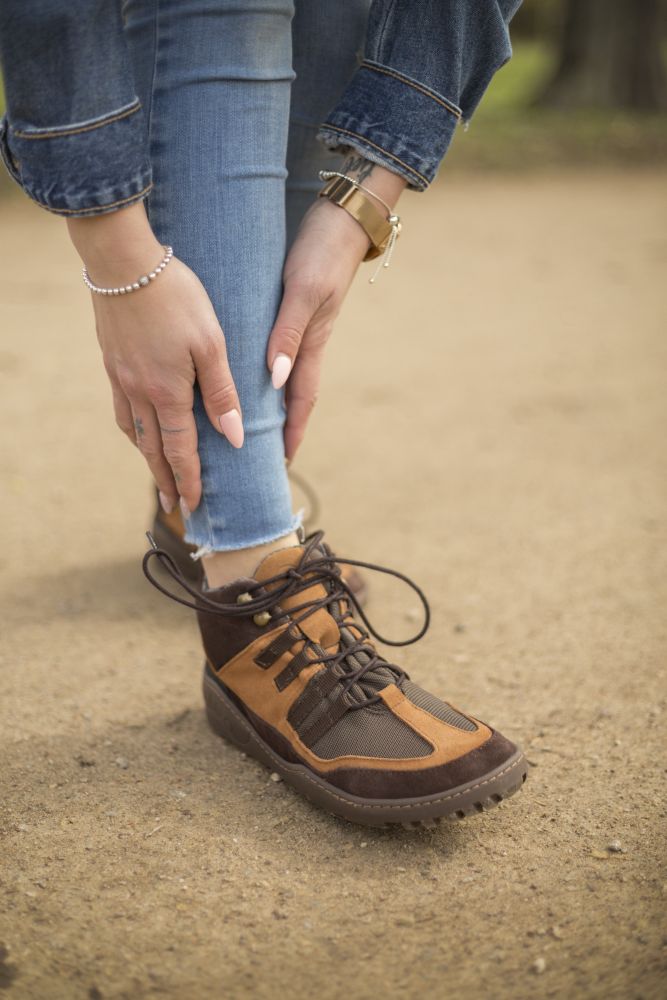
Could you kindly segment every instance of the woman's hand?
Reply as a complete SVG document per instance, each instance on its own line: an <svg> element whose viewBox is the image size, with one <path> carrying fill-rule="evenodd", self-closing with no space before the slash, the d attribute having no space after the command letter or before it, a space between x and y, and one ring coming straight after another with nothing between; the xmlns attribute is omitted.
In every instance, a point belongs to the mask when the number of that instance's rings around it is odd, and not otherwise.
<svg viewBox="0 0 667 1000"><path fill-rule="evenodd" d="M324 348L354 276L370 245L368 237L360 225L348 212L324 198L318 198L305 215L286 260L283 275L283 299L268 343L267 362L272 374L274 387L279 388L286 383L285 397L287 413L284 435L286 459L291 460L301 443L310 414L317 398ZM399 176L358 156L353 156L340 168L342 172L354 177L393 206L406 182Z"/></svg>
<svg viewBox="0 0 667 1000"><path fill-rule="evenodd" d="M117 424L144 456L160 491L162 506L168 511L180 500L184 515L196 508L202 496L196 427L193 412L193 384L197 378L208 416L215 429L225 435L235 447L242 447L243 431L239 401L228 364L223 333L205 289L192 271L175 256L163 272L148 286L125 296L93 296L97 333L111 387ZM110 216L69 220L70 234L95 284L108 287L124 284L155 268L164 252L148 227L142 205ZM98 224L108 221L104 233Z"/></svg>

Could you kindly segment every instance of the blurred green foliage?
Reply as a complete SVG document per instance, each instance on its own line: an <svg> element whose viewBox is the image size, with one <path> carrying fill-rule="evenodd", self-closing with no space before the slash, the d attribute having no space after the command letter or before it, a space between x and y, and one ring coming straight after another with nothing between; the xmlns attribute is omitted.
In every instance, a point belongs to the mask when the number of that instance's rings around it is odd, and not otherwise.
<svg viewBox="0 0 667 1000"><path fill-rule="evenodd" d="M522 170L555 166L655 164L667 162L667 116L660 114L640 114L622 111L561 111L535 106L554 70L557 46L544 40L531 40L519 37L515 42L513 59L496 74L467 131L457 135L447 159L447 169L501 169Z"/></svg>

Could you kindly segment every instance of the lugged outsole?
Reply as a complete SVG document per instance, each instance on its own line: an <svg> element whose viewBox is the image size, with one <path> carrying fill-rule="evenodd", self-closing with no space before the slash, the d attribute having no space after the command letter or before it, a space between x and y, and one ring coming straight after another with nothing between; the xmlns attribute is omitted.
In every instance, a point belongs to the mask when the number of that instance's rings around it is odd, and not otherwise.
<svg viewBox="0 0 667 1000"><path fill-rule="evenodd" d="M393 800L366 799L349 794L327 782L304 765L291 763L279 756L259 735L246 717L224 692L212 674L205 668L203 686L208 721L215 732L281 776L285 782L314 804L346 820L368 826L381 827L400 825L407 829L433 828L445 819L458 820L490 810L520 790L527 777L527 762L520 749L496 768L473 781L439 794L409 799Z"/></svg>

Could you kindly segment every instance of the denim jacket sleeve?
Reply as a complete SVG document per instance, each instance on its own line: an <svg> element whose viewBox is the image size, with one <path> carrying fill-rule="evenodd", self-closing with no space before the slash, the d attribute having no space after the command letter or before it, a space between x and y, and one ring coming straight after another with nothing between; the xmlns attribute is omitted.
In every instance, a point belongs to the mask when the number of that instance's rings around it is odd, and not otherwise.
<svg viewBox="0 0 667 1000"><path fill-rule="evenodd" d="M469 120L496 70L511 58L508 24L522 0L373 0L369 17L364 58L339 101L317 133L328 148L348 147L405 177L412 188L423 191L433 179L451 141L458 122Z"/></svg>
<svg viewBox="0 0 667 1000"><path fill-rule="evenodd" d="M0 7L0 58L5 84L7 113L0 124L0 152L10 173L32 199L53 212L66 216L100 215L145 197L151 186L151 171L142 111L134 89L133 76L123 33L120 0L2 0Z"/></svg>
<svg viewBox="0 0 667 1000"><path fill-rule="evenodd" d="M144 119L136 93L122 26L120 0L2 0L0 7L0 61L5 82L7 113L0 123L0 152L11 175L31 198L50 211L66 216L102 214L143 198L151 188L151 170ZM364 60L317 135L330 147L350 147L406 177L411 187L422 191L433 179L459 120L471 115L494 73L511 55L507 24L521 0L372 0Z"/></svg>

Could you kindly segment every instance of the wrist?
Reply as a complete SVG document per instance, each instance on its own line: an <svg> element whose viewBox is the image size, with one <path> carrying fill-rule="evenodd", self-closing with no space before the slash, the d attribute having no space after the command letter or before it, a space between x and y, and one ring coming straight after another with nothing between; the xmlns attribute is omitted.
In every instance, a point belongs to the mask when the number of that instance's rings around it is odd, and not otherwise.
<svg viewBox="0 0 667 1000"><path fill-rule="evenodd" d="M156 266L164 254L163 249L151 229L142 204L105 215L67 220L69 234L74 246L92 278L98 285L114 285L135 280L135 274L144 273Z"/></svg>
<svg viewBox="0 0 667 1000"><path fill-rule="evenodd" d="M393 208L407 185L406 179L386 168L357 154L353 154L348 157L340 168L340 172L349 176L358 183L366 186Z"/></svg>

